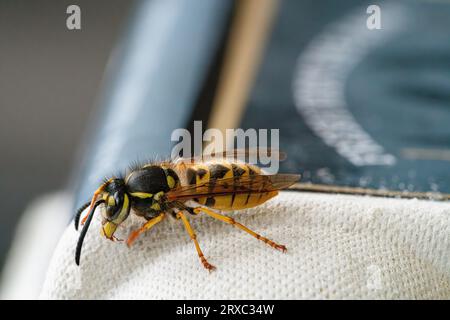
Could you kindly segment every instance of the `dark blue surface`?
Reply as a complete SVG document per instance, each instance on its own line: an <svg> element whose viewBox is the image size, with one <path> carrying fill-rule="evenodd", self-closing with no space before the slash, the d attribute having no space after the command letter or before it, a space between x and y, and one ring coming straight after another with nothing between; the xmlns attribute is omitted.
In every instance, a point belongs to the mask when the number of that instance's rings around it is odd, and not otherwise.
<svg viewBox="0 0 450 320"><path fill-rule="evenodd" d="M281 165L281 172L303 172L305 181L319 183L402 190L450 192L450 4L442 2L397 1L380 2L382 22L382 30L368 31L365 23L368 1L305 1L285 0L282 5L242 124L243 128L280 128L280 148L288 153L288 160ZM344 110L370 139L383 150L381 154L391 157L396 160L390 164L356 164L351 161L351 152L359 148L350 144L350 156L340 153L337 147L342 137L337 137L335 144L327 142L318 130L320 118L326 119L322 131L329 131L340 119L329 116L335 112L334 108ZM342 85L338 94L327 86L331 77L338 75L336 83ZM318 87L312 106L305 106L305 97ZM320 75L314 84L302 78L307 73ZM344 47L353 40L357 46L349 47L342 53ZM315 53L310 57L304 57L307 50ZM310 62L299 67L300 60ZM303 98L298 98L299 91ZM313 119L309 118L312 111Z"/></svg>

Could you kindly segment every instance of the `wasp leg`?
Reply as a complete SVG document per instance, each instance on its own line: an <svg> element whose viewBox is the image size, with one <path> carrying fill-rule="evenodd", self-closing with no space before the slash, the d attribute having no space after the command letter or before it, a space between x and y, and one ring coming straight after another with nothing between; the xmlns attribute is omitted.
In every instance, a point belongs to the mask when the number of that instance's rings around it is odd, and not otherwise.
<svg viewBox="0 0 450 320"><path fill-rule="evenodd" d="M214 265L209 264L204 255L202 251L196 238L196 235L189 222L185 215L181 212L177 212L177 217L181 219L190 237L193 241L195 245L198 255L204 267L209 271L211 271L215 269Z"/></svg>
<svg viewBox="0 0 450 320"><path fill-rule="evenodd" d="M194 212L198 214L202 212L216 219L220 220L238 228L248 233L257 239L262 241L274 248L280 251L285 252L287 251L287 248L283 245L278 244L267 238L263 237L260 235L249 229L243 225L237 222L232 218L222 215L214 211L204 207L196 207L195 209L194 207Z"/></svg>
<svg viewBox="0 0 450 320"><path fill-rule="evenodd" d="M147 230L151 229L153 226L162 221L165 217L165 213L163 212L157 216L147 221L142 227L137 230L133 231L128 238L126 242L127 246L130 247L140 234Z"/></svg>

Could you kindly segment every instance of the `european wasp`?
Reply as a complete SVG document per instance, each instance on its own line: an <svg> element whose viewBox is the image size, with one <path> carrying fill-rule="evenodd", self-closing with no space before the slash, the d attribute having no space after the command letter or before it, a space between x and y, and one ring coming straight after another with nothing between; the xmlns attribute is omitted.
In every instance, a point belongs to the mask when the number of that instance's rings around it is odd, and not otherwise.
<svg viewBox="0 0 450 320"><path fill-rule="evenodd" d="M138 229L132 232L125 242L130 247L139 235L164 220L167 216L171 216L177 220L182 222L194 244L199 257L204 267L209 270L216 268L206 260L187 217L193 215L205 214L236 227L276 249L285 252L286 247L264 237L249 229L232 218L221 214L215 210L228 211L246 209L260 205L277 195L279 190L288 188L300 179L300 175L292 174L283 174L267 175L258 166L235 160L239 152L235 149L233 160L215 154L198 158L181 159L142 165L132 168L124 178L113 177L105 181L95 192L91 200L78 209L75 219L75 228L78 229L79 220L82 212L89 206L88 214L81 221L83 227L78 240L75 257L76 264L79 265L83 241L97 207L103 204L102 217L102 235L111 240L116 240L114 234L118 226L127 219L132 208L133 213L144 218L146 222Z"/></svg>

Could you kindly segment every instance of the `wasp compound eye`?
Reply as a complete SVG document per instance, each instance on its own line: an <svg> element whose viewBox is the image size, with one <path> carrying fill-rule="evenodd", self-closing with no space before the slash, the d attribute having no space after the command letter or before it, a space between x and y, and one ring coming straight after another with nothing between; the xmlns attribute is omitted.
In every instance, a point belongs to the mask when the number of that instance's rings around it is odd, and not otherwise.
<svg viewBox="0 0 450 320"><path fill-rule="evenodd" d="M124 200L124 194L121 192L116 192L112 195L108 195L106 199L106 203L105 218L110 221L115 220L119 215L123 206Z"/></svg>

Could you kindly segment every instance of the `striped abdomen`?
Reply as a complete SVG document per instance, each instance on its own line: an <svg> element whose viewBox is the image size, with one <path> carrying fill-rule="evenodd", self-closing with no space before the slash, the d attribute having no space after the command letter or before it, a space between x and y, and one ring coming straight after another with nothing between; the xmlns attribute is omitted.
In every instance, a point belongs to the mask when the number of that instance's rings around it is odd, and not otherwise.
<svg viewBox="0 0 450 320"><path fill-rule="evenodd" d="M209 181L213 186L216 181L236 177L249 177L261 174L261 169L253 165L242 163L234 163L225 161L215 162L197 164L190 167L186 170L186 183L193 185L200 185ZM277 195L278 191L269 191L271 192L251 193L239 193L222 196L216 196L202 197L194 199L198 203L215 209L224 210L236 210L254 207L261 204Z"/></svg>

